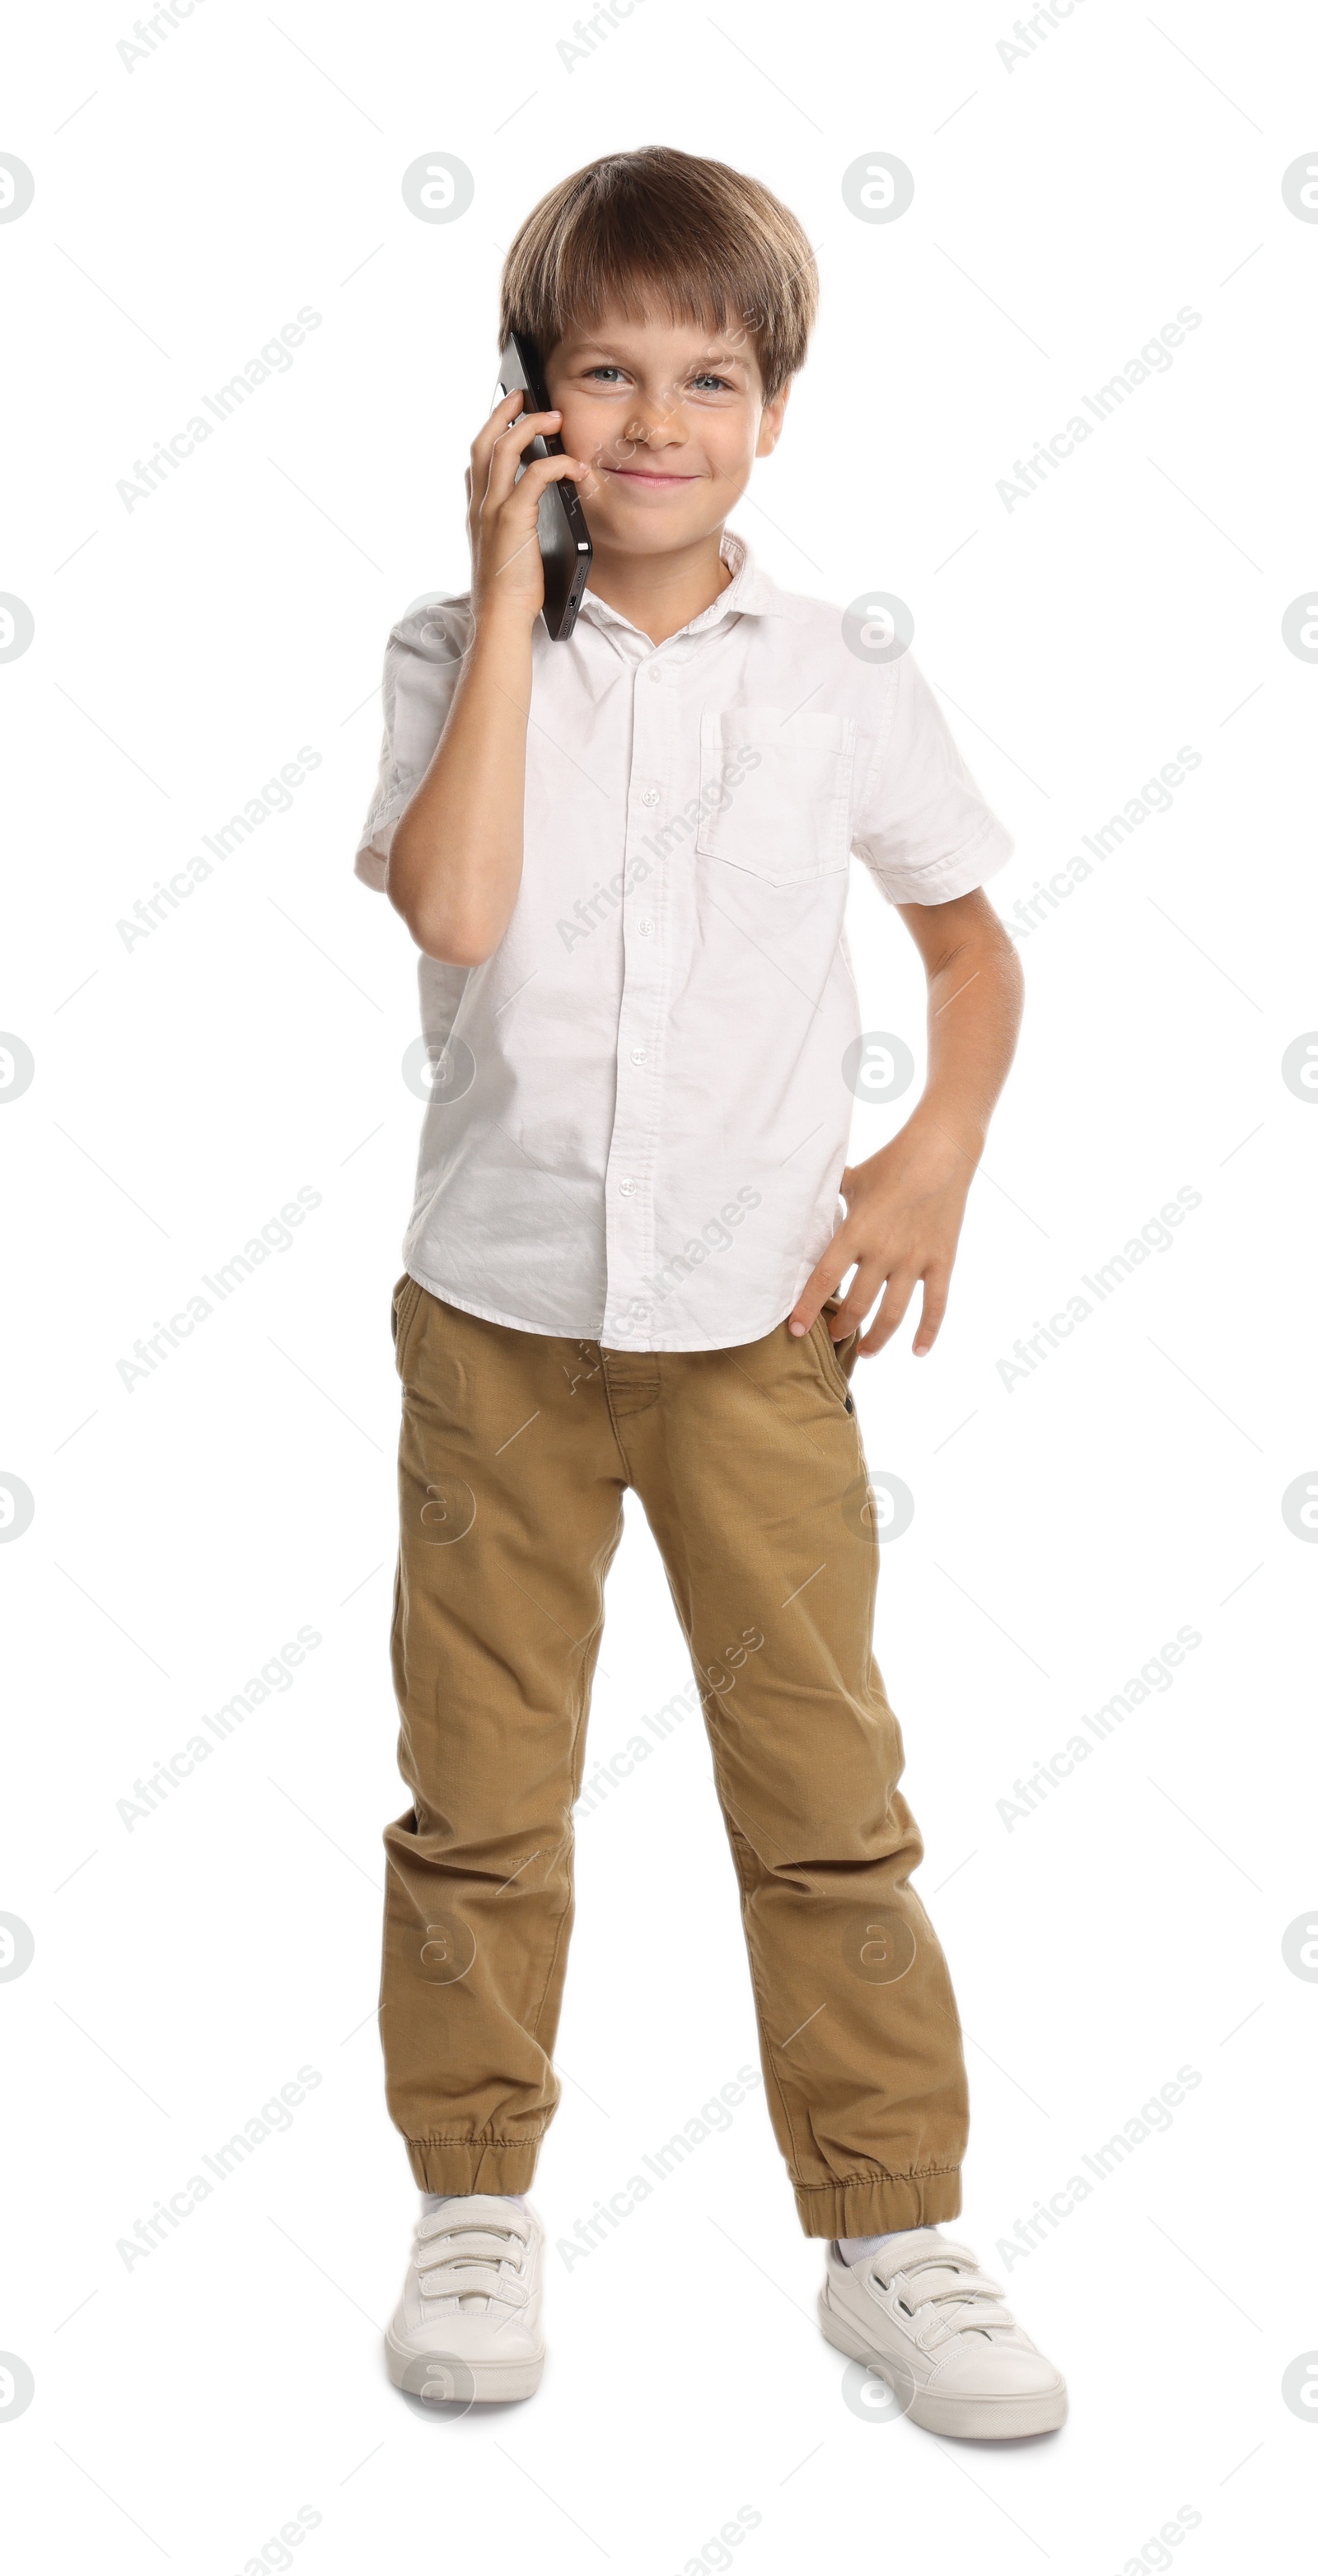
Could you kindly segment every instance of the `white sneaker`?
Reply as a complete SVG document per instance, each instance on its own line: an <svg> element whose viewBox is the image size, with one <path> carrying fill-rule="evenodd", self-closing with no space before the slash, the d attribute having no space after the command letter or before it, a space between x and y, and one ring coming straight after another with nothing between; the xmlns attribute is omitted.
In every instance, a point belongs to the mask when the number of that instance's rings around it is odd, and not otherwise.
<svg viewBox="0 0 1318 2576"><path fill-rule="evenodd" d="M1015 2322L999 2286L979 2271L973 2252L927 2227L901 2233L875 2254L851 2267L831 2243L818 2307L822 2331L831 2344L865 2365L892 2388L902 2411L924 2429L954 2437L989 2439L1017 2438L1059 2428L1067 2416L1064 2379Z"/></svg>
<svg viewBox="0 0 1318 2576"><path fill-rule="evenodd" d="M538 2388L546 2355L540 2321L543 2228L533 2211L488 2194L449 2198L441 2209L419 2218L402 2298L385 2335L389 2375L395 2385L421 2398L474 2402L526 2398Z"/></svg>

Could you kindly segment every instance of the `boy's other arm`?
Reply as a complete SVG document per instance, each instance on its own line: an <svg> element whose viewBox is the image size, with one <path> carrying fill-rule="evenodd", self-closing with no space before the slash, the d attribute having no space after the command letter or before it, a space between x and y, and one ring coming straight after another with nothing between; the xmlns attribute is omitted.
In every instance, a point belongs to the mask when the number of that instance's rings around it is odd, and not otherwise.
<svg viewBox="0 0 1318 2576"><path fill-rule="evenodd" d="M922 1097L900 1132L875 1155L843 1172L840 1186L848 1212L792 1311L790 1330L806 1332L853 1264L856 1274L829 1327L836 1341L862 1325L881 1290L883 1299L857 1348L866 1356L879 1350L899 1327L918 1284L923 1288L921 1317L912 1348L918 1357L931 1350L944 1315L966 1198L1014 1052L1023 1002L1020 960L982 889L939 905L897 907L923 959L928 982L928 1073Z"/></svg>
<svg viewBox="0 0 1318 2576"><path fill-rule="evenodd" d="M519 482L515 479L522 449L534 435L557 430L558 413L521 415L522 394L503 398L473 444L467 482L472 563L473 631L440 742L394 833L387 866L386 891L421 949L441 962L473 967L492 954L502 938L516 901L522 869L526 734L531 691L533 624L543 602L543 571L535 529L540 494L553 479L582 479L588 469L577 460L561 456L532 461Z"/></svg>

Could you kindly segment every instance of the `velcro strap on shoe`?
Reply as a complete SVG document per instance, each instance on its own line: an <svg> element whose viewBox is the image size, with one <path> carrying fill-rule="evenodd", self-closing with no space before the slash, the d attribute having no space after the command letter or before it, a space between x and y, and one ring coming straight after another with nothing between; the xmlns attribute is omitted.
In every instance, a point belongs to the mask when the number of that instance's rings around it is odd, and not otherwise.
<svg viewBox="0 0 1318 2576"><path fill-rule="evenodd" d="M480 2260L456 2257L419 2271L419 2286L423 2299L483 2296L511 2308L527 2304L529 2292L514 2272Z"/></svg>
<svg viewBox="0 0 1318 2576"><path fill-rule="evenodd" d="M1003 2304L978 2298L967 2302L944 2300L919 2312L920 2326L916 2339L923 2348L931 2348L946 2338L964 2333L1015 2328L1016 2322L1013 2313Z"/></svg>
<svg viewBox="0 0 1318 2576"><path fill-rule="evenodd" d="M891 2286L912 2306L953 2298L961 2300L1001 2300L1004 2295L1000 2285L976 2268L960 2268L930 2264L897 2275Z"/></svg>
<svg viewBox="0 0 1318 2576"><path fill-rule="evenodd" d="M531 2233L531 2222L527 2213L511 2209L505 2201L493 2195L481 2194L452 2200L444 2207L422 2218L417 2225L417 2241L422 2244L442 2235L465 2233L471 2230L490 2231L528 2243Z"/></svg>
<svg viewBox="0 0 1318 2576"><path fill-rule="evenodd" d="M459 2230L451 2230L447 2235L418 2240L416 2254L417 2268L424 2268L436 2262L462 2257L496 2263L516 2256L520 2262L522 2240L512 2240L493 2230L465 2227Z"/></svg>
<svg viewBox="0 0 1318 2576"><path fill-rule="evenodd" d="M903 2232L892 2245L872 2257L867 2267L888 2286L902 2275L912 2276L924 2264L963 2266L972 2270L977 2268L977 2258L971 2249L941 2237L932 2229Z"/></svg>

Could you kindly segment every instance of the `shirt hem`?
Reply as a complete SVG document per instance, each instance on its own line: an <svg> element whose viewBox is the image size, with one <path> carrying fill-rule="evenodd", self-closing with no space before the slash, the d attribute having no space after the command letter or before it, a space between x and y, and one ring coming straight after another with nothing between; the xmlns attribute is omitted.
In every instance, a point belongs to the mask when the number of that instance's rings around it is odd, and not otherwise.
<svg viewBox="0 0 1318 2576"><path fill-rule="evenodd" d="M423 1275L415 1264L405 1259L405 1273L436 1299L480 1320L489 1321L505 1329L528 1333L544 1338L601 1344L601 1327L550 1326L534 1323L461 1295ZM637 1352L675 1355L744 1347L767 1336L791 1315L800 1293L799 1288L776 1315L758 1330L677 1343L629 1341L624 1345L602 1344L605 1348Z"/></svg>

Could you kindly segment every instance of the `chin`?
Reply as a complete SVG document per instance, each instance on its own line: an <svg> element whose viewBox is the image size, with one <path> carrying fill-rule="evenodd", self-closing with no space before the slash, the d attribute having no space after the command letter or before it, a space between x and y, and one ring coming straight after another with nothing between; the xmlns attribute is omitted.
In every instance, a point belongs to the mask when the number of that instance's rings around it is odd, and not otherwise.
<svg viewBox="0 0 1318 2576"><path fill-rule="evenodd" d="M664 540L677 533L684 539L707 532L712 526L721 525L723 514L708 482L703 481L685 493L665 492L651 488L630 489L615 483L604 484L594 506L602 526L606 520L620 530L650 531Z"/></svg>
<svg viewBox="0 0 1318 2576"><path fill-rule="evenodd" d="M593 540L598 544L617 546L629 552L663 552L695 541L709 532L703 521L692 524L676 509L660 511L650 507L587 511L588 523Z"/></svg>

